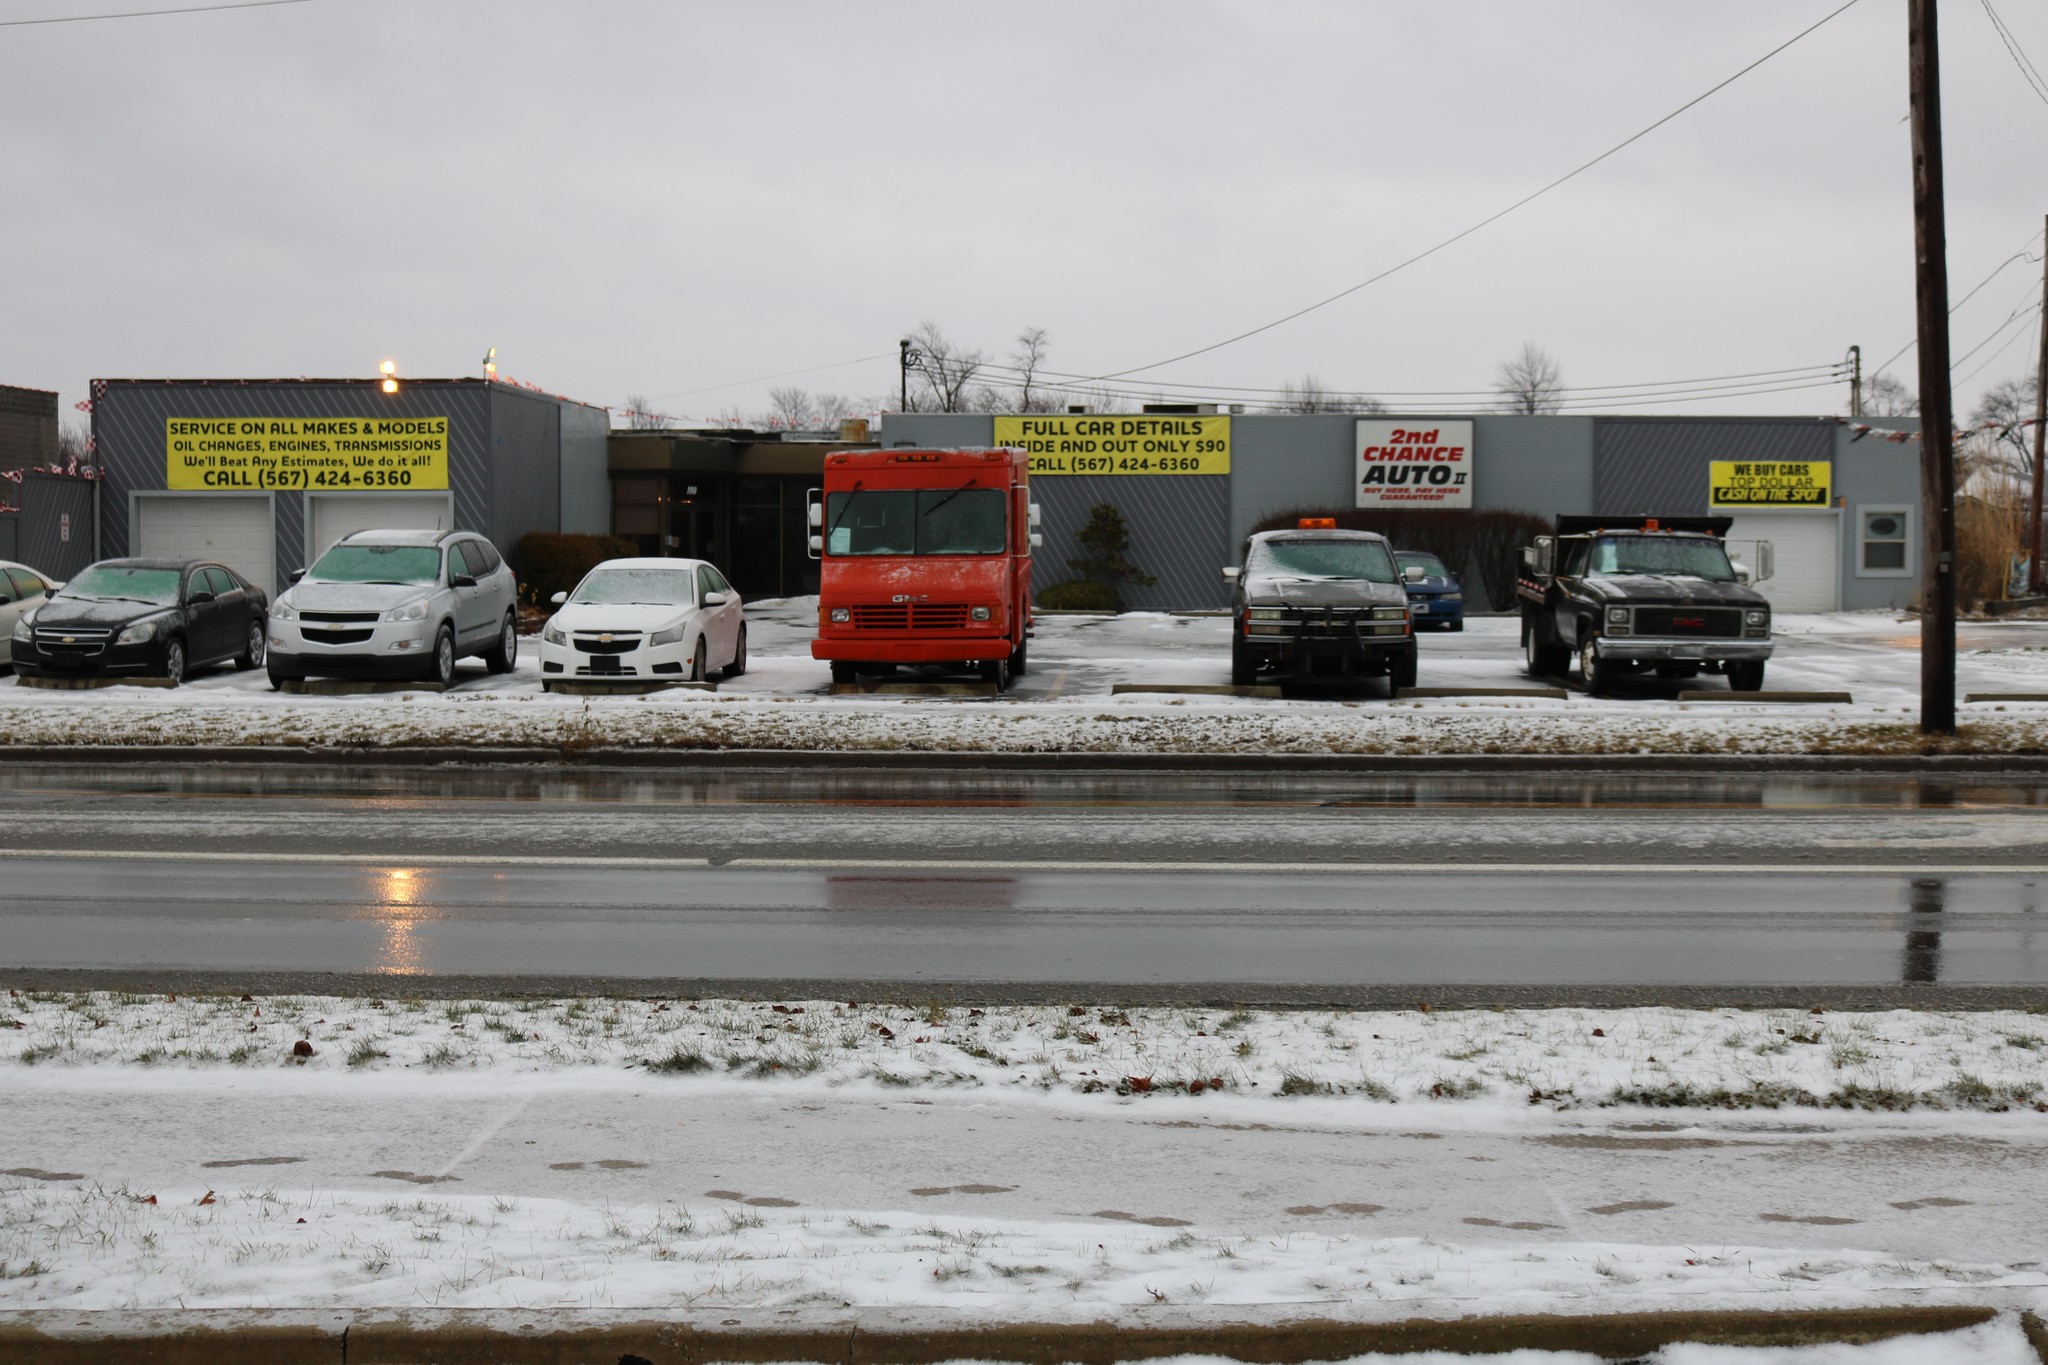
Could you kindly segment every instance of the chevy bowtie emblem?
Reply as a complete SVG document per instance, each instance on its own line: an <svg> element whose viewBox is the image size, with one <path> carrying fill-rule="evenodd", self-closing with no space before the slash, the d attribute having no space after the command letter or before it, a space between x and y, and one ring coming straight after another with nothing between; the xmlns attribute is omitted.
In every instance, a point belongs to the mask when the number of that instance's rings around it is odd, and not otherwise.
<svg viewBox="0 0 2048 1365"><path fill-rule="evenodd" d="M62 638L62 642L66 644L75 643L76 641L75 637L67 636Z"/></svg>
<svg viewBox="0 0 2048 1365"><path fill-rule="evenodd" d="M601 643L609 643L613 642L614 637L610 634L601 634L598 638Z"/></svg>

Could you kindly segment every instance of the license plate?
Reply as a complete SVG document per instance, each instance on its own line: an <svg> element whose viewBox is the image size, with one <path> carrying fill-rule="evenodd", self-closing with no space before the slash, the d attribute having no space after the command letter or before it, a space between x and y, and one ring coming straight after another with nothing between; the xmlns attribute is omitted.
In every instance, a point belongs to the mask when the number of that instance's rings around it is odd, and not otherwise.
<svg viewBox="0 0 2048 1365"><path fill-rule="evenodd" d="M1677 659L1692 660L1702 660L1704 656L1700 647L1694 646L1682 646L1673 648L1670 656Z"/></svg>
<svg viewBox="0 0 2048 1365"><path fill-rule="evenodd" d="M605 655L592 656L590 668L593 673L616 673L621 671L621 662L617 656Z"/></svg>

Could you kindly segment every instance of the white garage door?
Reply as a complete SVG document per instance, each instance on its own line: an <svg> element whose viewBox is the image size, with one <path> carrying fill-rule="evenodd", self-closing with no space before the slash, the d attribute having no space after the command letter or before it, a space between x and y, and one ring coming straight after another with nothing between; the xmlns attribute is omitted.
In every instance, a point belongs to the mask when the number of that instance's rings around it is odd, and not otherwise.
<svg viewBox="0 0 2048 1365"><path fill-rule="evenodd" d="M239 496L204 493L154 493L137 495L134 500L135 520L131 536L131 555L146 557L214 560L228 565L268 593L275 594L274 551L275 540L271 499L267 496Z"/></svg>
<svg viewBox="0 0 2048 1365"><path fill-rule="evenodd" d="M1755 542L1767 539L1774 547L1775 571L1771 579L1756 585L1777 612L1828 612L1836 610L1839 602L1839 514L1835 512L1780 511L1737 514L1727 536L1731 557L1754 569L1756 563Z"/></svg>
<svg viewBox="0 0 2048 1365"><path fill-rule="evenodd" d="M444 493L353 493L307 494L309 565L342 537L360 530L389 529L445 530L452 528L451 495Z"/></svg>

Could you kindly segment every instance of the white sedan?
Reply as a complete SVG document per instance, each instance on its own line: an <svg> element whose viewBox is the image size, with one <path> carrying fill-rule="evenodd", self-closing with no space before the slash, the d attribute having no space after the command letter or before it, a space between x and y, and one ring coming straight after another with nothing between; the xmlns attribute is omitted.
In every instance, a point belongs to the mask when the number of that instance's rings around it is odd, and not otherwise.
<svg viewBox="0 0 2048 1365"><path fill-rule="evenodd" d="M555 594L556 613L543 630L540 654L544 689L552 691L556 682L705 681L714 667L729 679L746 670L746 628L741 597L714 566L702 560L675 558L629 558L604 561L591 570L572 592Z"/></svg>
<svg viewBox="0 0 2048 1365"><path fill-rule="evenodd" d="M17 563L0 560L0 666L11 666L9 643L17 621L25 614L44 605L50 593L62 586L60 582L49 580L37 572Z"/></svg>

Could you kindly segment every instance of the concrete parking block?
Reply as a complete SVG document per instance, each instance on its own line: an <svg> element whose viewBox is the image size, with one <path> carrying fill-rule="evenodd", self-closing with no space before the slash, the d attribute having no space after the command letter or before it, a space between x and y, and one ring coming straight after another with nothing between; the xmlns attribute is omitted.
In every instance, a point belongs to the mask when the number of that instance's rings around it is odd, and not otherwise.
<svg viewBox="0 0 2048 1365"><path fill-rule="evenodd" d="M1964 698L1965 703L2048 702L2048 692L1980 692L1967 694Z"/></svg>
<svg viewBox="0 0 2048 1365"><path fill-rule="evenodd" d="M586 680L560 680L551 678L546 680L557 694L588 696L597 695L643 695L674 689L713 692L717 691L717 683L710 681L662 680L631 681L615 683Z"/></svg>
<svg viewBox="0 0 2048 1365"><path fill-rule="evenodd" d="M169 688L177 685L167 678L133 677L60 677L20 676L17 680L20 686L56 690L86 690L122 686L154 688Z"/></svg>
<svg viewBox="0 0 2048 1365"><path fill-rule="evenodd" d="M1705 691L1680 691L1677 697L1679 702L1744 702L1853 704L1853 695L1845 691L1782 691L1762 690L1751 692L1723 691L1719 690Z"/></svg>
<svg viewBox="0 0 2048 1365"><path fill-rule="evenodd" d="M998 689L992 682L937 682L880 681L831 684L829 695L940 696L996 696Z"/></svg>
<svg viewBox="0 0 2048 1365"><path fill-rule="evenodd" d="M1401 699L1464 698L1475 697L1514 698L1531 698L1561 700L1568 699L1569 691L1562 686L1520 688L1506 687L1403 687L1399 694Z"/></svg>
<svg viewBox="0 0 2048 1365"><path fill-rule="evenodd" d="M398 693L415 691L420 692L442 693L447 690L443 684L423 681L320 678L310 678L299 680L287 680L281 683L279 690L290 694L323 696Z"/></svg>
<svg viewBox="0 0 2048 1365"><path fill-rule="evenodd" d="M1166 694L1220 696L1248 698L1279 699L1282 695L1282 688L1276 684L1241 686L1218 684L1166 684L1116 683L1111 686L1111 695L1142 694Z"/></svg>

